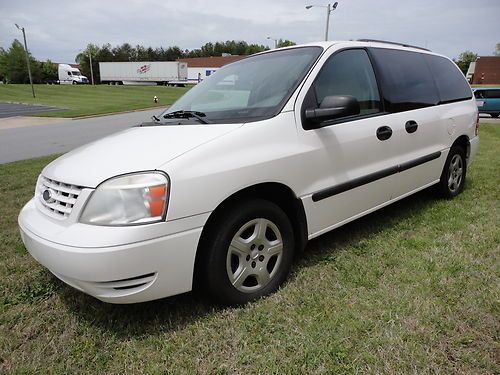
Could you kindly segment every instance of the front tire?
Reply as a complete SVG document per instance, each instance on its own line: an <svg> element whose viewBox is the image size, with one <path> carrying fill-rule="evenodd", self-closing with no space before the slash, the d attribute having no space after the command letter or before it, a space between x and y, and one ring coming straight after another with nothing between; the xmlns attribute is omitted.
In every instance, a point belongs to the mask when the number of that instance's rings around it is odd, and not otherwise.
<svg viewBox="0 0 500 375"><path fill-rule="evenodd" d="M493 118L498 118L499 116L499 114L491 114L489 115Z"/></svg>
<svg viewBox="0 0 500 375"><path fill-rule="evenodd" d="M221 213L214 223L207 229L213 231L208 237L204 248L199 250L206 252L199 270L203 273L202 281L210 296L215 300L225 305L238 305L253 301L276 291L285 280L290 270L293 260L295 247L292 226L288 217L278 206L271 202L258 199L235 205Z"/></svg>
<svg viewBox="0 0 500 375"><path fill-rule="evenodd" d="M446 198L452 198L458 195L463 191L465 182L467 165L465 151L462 146L454 145L450 150L442 172L438 188L441 195Z"/></svg>

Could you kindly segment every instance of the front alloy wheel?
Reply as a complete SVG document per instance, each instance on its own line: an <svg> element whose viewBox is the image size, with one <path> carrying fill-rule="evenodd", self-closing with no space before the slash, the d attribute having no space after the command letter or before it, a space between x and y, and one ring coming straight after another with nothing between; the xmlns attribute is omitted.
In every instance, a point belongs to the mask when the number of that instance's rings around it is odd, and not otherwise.
<svg viewBox="0 0 500 375"><path fill-rule="evenodd" d="M292 226L288 217L279 206L269 201L259 199L255 199L230 206L220 211L210 225L205 226L206 236L203 240L203 245L198 251L202 252L197 262L197 279L212 298L225 305L237 305L252 301L276 291L286 278L292 265L295 245Z"/></svg>
<svg viewBox="0 0 500 375"><path fill-rule="evenodd" d="M226 268L228 277L232 285L239 291L245 293L249 293L257 291L267 286L278 271L283 255L283 243L280 231L276 225L268 219L261 218L251 220L243 225L234 236L227 251Z"/></svg>

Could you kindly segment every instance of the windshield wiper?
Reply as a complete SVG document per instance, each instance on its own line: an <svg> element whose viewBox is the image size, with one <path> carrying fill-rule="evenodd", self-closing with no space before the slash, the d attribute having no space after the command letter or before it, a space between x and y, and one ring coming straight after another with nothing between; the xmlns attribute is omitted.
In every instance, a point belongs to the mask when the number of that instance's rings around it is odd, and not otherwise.
<svg viewBox="0 0 500 375"><path fill-rule="evenodd" d="M206 124L210 123L211 122L207 120L202 117L206 117L206 114L202 112L196 111L191 111L179 110L163 115L163 118L167 119L168 118L194 118L201 122L201 123Z"/></svg>

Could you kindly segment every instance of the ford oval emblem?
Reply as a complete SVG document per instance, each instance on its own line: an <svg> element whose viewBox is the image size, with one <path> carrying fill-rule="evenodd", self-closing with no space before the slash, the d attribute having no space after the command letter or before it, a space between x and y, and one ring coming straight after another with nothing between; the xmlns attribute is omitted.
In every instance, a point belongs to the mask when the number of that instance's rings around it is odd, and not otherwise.
<svg viewBox="0 0 500 375"><path fill-rule="evenodd" d="M43 191L42 196L45 202L49 202L51 200L52 196L52 195L51 191L47 189Z"/></svg>

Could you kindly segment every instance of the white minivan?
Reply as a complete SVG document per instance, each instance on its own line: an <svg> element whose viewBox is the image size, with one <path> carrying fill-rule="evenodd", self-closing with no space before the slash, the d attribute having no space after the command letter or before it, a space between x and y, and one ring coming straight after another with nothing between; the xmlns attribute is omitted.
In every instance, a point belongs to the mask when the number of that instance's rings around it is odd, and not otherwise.
<svg viewBox="0 0 500 375"><path fill-rule="evenodd" d="M447 58L417 47L378 41L356 41L315 43L263 52L224 67L185 94L155 120L113 135L66 153L44 168L38 180L34 198L25 205L18 218L24 244L33 257L64 282L101 300L114 303L133 303L166 297L191 290L195 284L205 289L213 299L225 304L242 304L276 291L288 275L295 254L304 249L308 240L434 184L445 197L451 198L463 191L467 168L478 149L478 110L470 88L457 66Z"/></svg>

